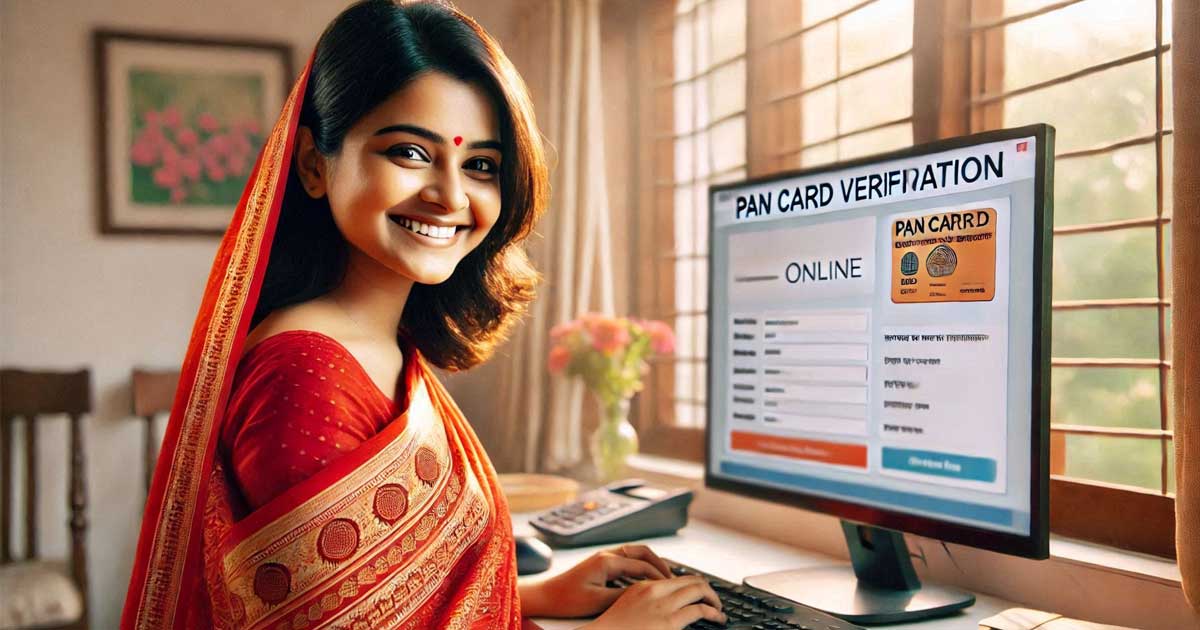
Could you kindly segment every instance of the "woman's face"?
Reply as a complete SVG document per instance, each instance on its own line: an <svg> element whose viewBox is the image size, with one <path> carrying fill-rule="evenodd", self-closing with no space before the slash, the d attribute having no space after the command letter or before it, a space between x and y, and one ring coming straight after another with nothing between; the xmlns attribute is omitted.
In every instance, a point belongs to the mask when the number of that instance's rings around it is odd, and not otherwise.
<svg viewBox="0 0 1200 630"><path fill-rule="evenodd" d="M483 240L498 219L501 206L499 169L502 158L497 113L485 90L434 71L420 75L357 122L346 134L340 153L325 159L325 169L320 175L336 224L353 249L352 265L360 253L386 268L417 283L438 284L449 278L459 262Z"/></svg>

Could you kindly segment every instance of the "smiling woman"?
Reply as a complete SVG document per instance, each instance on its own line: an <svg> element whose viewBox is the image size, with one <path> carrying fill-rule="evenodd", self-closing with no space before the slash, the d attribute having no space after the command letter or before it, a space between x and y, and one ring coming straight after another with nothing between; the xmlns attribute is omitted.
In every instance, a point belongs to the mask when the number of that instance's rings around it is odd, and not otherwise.
<svg viewBox="0 0 1200 630"><path fill-rule="evenodd" d="M503 153L493 101L484 89L435 70L416 76L348 129L337 154L326 156L317 150L309 127L300 127L297 148L297 171L310 197L326 197L338 229L348 245L347 274L338 288L326 296L331 300L352 291L356 282L376 278L375 268L392 277L397 294L407 293L411 284L438 285L449 279L461 261L484 241L500 216L502 193L498 170ZM445 139L444 130L459 130L469 139L466 145L455 145Z"/></svg>
<svg viewBox="0 0 1200 630"><path fill-rule="evenodd" d="M523 616L585 616L604 612L595 627L679 628L702 617L723 621L715 593L698 577L672 579L664 562L641 545L597 554L573 569L543 583L517 586L511 520L493 468L466 419L429 367L464 370L486 359L526 309L538 277L521 246L547 202L547 173L525 84L496 44L474 21L444 3L367 0L348 7L325 31L269 136L216 257L193 333L150 493L122 621L122 628L518 628ZM605 585L622 575L656 579L624 592Z"/></svg>
<svg viewBox="0 0 1200 630"><path fill-rule="evenodd" d="M484 361L532 299L537 276L520 245L546 204L545 165L528 95L512 65L485 62L490 55L502 54L494 42L428 18L433 12L419 4L408 8L419 18L411 24L428 38L417 40L380 32L372 24L335 21L321 38L296 135L295 160L269 266L253 323L259 336L288 328L294 315L325 315L331 325L348 320L337 304L348 304L367 287L389 287L391 296L375 310L354 314L376 333L421 329L412 341L436 366L463 370ZM432 237L430 228L456 227L451 243ZM391 3L381 2L370 19L386 21ZM411 238L402 220L429 238ZM397 313L409 300L395 298L397 292L419 306ZM308 304L300 313L284 308ZM411 50L418 40L426 50ZM273 316L260 334L259 324Z"/></svg>

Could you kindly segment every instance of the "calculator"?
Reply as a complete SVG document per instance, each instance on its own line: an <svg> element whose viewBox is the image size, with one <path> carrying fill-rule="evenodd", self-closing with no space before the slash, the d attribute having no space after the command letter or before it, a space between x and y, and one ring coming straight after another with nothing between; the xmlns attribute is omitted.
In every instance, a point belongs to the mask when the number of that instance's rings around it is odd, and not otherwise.
<svg viewBox="0 0 1200 630"><path fill-rule="evenodd" d="M668 489L654 486L636 478L616 482L584 494L574 502L554 508L535 517L530 523L547 542L556 547L573 547L624 542L645 538L674 534L687 523L687 510L693 498L692 492L684 488Z"/></svg>

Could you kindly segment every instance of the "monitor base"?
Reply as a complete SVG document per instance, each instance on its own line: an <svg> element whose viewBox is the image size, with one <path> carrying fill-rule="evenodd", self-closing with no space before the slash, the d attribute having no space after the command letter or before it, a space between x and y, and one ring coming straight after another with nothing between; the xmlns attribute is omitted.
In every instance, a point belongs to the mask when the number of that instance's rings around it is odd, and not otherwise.
<svg viewBox="0 0 1200 630"><path fill-rule="evenodd" d="M873 624L904 622L949 614L974 604L975 595L958 589L921 583L914 569L902 534L895 531L844 521L842 526L849 550L852 567L826 567L783 571L748 577L743 581L748 585L806 605L855 623Z"/></svg>
<svg viewBox="0 0 1200 630"><path fill-rule="evenodd" d="M820 568L789 570L747 577L744 582L748 585L828 613L853 623L874 624L905 622L950 614L974 604L975 596L967 591L925 583L915 590L894 590L869 585L859 581L851 567L824 567Z"/></svg>

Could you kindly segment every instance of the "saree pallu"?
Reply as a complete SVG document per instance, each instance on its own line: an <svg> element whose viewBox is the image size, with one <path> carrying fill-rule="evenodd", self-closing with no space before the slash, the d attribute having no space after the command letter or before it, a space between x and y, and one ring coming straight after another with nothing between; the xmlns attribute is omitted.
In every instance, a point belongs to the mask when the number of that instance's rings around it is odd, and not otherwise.
<svg viewBox="0 0 1200 630"><path fill-rule="evenodd" d="M485 455L444 389L422 365L407 411L370 440L236 523L231 520L237 497L221 465L214 466L205 516L205 569L215 628L433 628L506 627L520 620L509 592L513 585L511 535L488 495L482 489L491 482Z"/></svg>
<svg viewBox="0 0 1200 630"><path fill-rule="evenodd" d="M270 255L271 243L286 188L298 116L312 64L311 56L265 143L216 256L184 360L180 380L148 498L121 624L122 629L157 630L170 628L373 629L412 628L517 628L521 626L511 522L494 470L464 416L418 353L405 361L418 361L406 414L355 449L239 520L238 491L216 449L234 374Z"/></svg>

